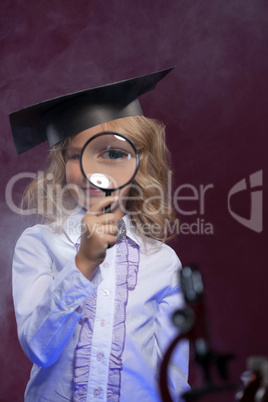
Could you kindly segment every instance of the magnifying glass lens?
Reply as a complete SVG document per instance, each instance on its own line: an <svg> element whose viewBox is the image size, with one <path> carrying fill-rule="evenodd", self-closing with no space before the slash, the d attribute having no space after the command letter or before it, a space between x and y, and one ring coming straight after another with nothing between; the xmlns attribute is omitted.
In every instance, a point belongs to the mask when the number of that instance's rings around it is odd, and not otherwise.
<svg viewBox="0 0 268 402"><path fill-rule="evenodd" d="M93 137L87 142L82 150L80 160L81 169L88 182L93 186L106 192L106 193L117 190L127 185L134 177L138 168L138 153L133 143L126 137L121 134L113 132L103 132Z"/></svg>

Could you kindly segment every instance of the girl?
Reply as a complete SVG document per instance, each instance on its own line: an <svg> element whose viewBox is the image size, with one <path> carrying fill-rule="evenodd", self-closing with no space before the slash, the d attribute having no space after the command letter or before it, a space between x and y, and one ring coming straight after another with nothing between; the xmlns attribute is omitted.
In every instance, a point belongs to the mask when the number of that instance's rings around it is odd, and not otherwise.
<svg viewBox="0 0 268 402"><path fill-rule="evenodd" d="M25 401L124 401L160 401L158 377L163 354L178 332L171 322L172 312L184 303L177 283L180 262L174 251L164 243L168 238L168 230L175 215L162 195L167 193L168 153L165 145L163 125L143 116L138 101L138 96L154 87L169 70L86 91L86 96L75 94L42 103L12 114L10 120L17 149L20 153L44 140L44 130L51 146L50 164L45 173L36 178L29 188L25 198L31 208L41 204L47 211L41 210L47 222L27 229L21 236L15 248L13 271L13 292L19 339L24 352L34 364L25 394ZM137 147L141 160L139 171L130 185L109 196L87 184L80 170L79 157L83 145L95 134L110 130L126 135ZM188 359L188 343L182 343L176 352L169 375L169 384L174 400L178 400L181 393L187 389ZM110 205L111 213L103 214L102 209Z"/></svg>

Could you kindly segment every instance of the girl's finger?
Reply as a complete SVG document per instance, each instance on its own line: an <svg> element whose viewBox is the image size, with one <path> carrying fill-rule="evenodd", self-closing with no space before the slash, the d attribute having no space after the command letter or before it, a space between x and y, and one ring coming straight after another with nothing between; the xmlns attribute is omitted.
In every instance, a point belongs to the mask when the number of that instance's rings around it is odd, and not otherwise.
<svg viewBox="0 0 268 402"><path fill-rule="evenodd" d="M92 236L93 235L97 235L101 237L102 238L106 237L106 235L108 235L117 236L118 228L116 225L109 224L107 225L100 225L96 224L95 226L91 227L89 231L88 232L88 238Z"/></svg>
<svg viewBox="0 0 268 402"><path fill-rule="evenodd" d="M110 213L106 213L108 214L103 214L98 216L97 218L97 222L100 224L104 224L102 225L109 224L115 224L117 223L117 219L116 221L114 214Z"/></svg>
<svg viewBox="0 0 268 402"><path fill-rule="evenodd" d="M111 195L113 196L108 196L103 198L100 200L90 208L87 212L87 214L91 215L95 215L95 216L103 213L103 209L108 206L117 201L119 197L117 196Z"/></svg>
<svg viewBox="0 0 268 402"><path fill-rule="evenodd" d="M103 228L103 232L106 234L113 235L113 236L117 235L118 227L114 225L110 224L106 225L105 225L101 228Z"/></svg>
<svg viewBox="0 0 268 402"><path fill-rule="evenodd" d="M106 214L92 217L91 215L87 214L83 217L82 222L88 228L92 228L96 227L100 225L116 225L117 227L117 221L112 213L108 213L110 214Z"/></svg>
<svg viewBox="0 0 268 402"><path fill-rule="evenodd" d="M117 237L112 235L106 235L105 239L106 239L107 248L109 248L115 245L117 241Z"/></svg>

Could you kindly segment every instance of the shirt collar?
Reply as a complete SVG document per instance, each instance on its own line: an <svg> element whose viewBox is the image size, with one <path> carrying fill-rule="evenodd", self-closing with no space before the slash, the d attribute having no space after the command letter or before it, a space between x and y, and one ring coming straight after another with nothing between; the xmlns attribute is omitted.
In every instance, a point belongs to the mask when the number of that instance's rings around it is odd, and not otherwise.
<svg viewBox="0 0 268 402"><path fill-rule="evenodd" d="M126 225L126 235L137 244L141 247L143 244L142 239L137 229L134 225L129 216L130 215L125 215L123 218L124 221Z"/></svg>
<svg viewBox="0 0 268 402"><path fill-rule="evenodd" d="M81 230L82 226L81 221L86 212L85 210L81 209L77 210L79 211L74 211L67 219L66 218L62 224L62 226L63 230L71 242L75 244L78 243L79 239L81 236Z"/></svg>
<svg viewBox="0 0 268 402"><path fill-rule="evenodd" d="M144 251L148 253L151 250L157 248L160 244L161 246L161 242L152 238L148 237L145 235L141 235L136 227L132 221L129 215L125 215L123 218L125 222L126 226L126 235L131 239L137 244L138 244L140 248L144 249Z"/></svg>

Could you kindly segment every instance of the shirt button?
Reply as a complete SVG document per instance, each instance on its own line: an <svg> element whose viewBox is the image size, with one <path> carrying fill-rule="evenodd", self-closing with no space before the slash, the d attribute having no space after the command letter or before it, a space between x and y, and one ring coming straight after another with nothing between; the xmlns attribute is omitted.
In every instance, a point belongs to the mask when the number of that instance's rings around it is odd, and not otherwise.
<svg viewBox="0 0 268 402"><path fill-rule="evenodd" d="M93 392L93 395L96 397L100 395L101 393L100 389L96 388Z"/></svg>
<svg viewBox="0 0 268 402"><path fill-rule="evenodd" d="M103 290L103 292L102 292L104 296L108 296L110 294L109 290L105 290L107 289Z"/></svg>
<svg viewBox="0 0 268 402"><path fill-rule="evenodd" d="M106 325L106 322L103 318L100 322L100 326L103 327Z"/></svg>
<svg viewBox="0 0 268 402"><path fill-rule="evenodd" d="M111 265L107 262L104 262L103 265L104 268L107 268Z"/></svg>
<svg viewBox="0 0 268 402"><path fill-rule="evenodd" d="M101 352L99 352L96 357L98 361L102 361L104 357L104 354Z"/></svg>

